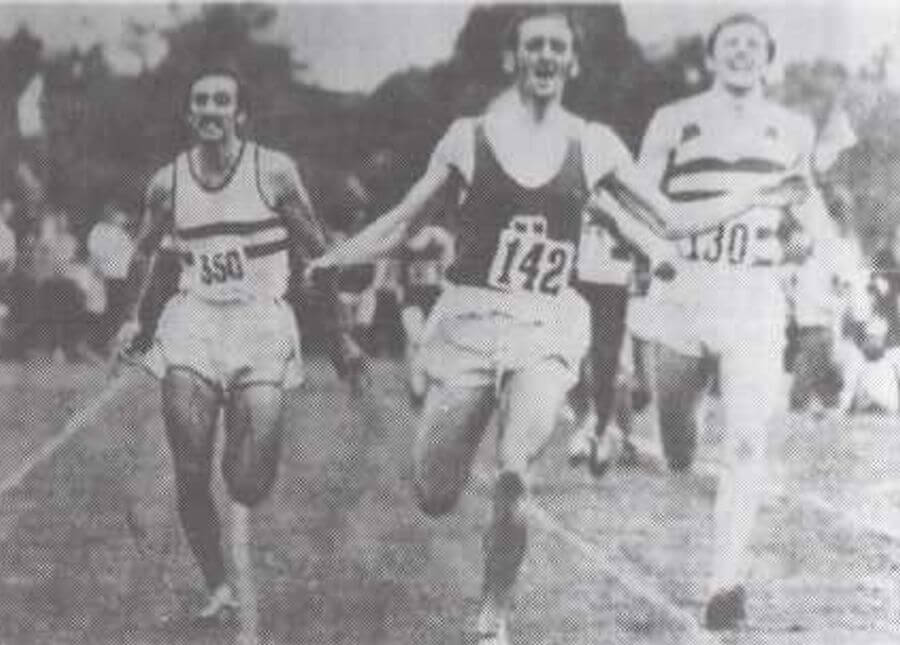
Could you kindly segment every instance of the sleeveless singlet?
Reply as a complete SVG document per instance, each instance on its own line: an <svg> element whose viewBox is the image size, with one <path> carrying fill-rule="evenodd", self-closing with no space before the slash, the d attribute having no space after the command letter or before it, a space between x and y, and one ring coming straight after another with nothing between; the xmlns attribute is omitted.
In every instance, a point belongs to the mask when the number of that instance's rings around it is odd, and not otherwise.
<svg viewBox="0 0 900 645"><path fill-rule="evenodd" d="M557 173L543 185L533 188L524 187L503 170L490 145L481 122L474 128L475 154L472 181L459 213L456 235L456 258L446 275L453 284L476 286L504 292L554 296L569 286L588 188L583 168L581 144L577 138L571 137L565 159Z"/></svg>
<svg viewBox="0 0 900 645"><path fill-rule="evenodd" d="M260 146L246 141L242 146L238 161L221 187L211 188L200 185L194 175L187 152L180 154L174 162L174 245L181 254L183 267L178 288L207 300L218 301L248 301L265 298L281 298L287 289L289 270L288 250L289 246L288 232L281 217L270 207L262 196L259 172Z"/></svg>

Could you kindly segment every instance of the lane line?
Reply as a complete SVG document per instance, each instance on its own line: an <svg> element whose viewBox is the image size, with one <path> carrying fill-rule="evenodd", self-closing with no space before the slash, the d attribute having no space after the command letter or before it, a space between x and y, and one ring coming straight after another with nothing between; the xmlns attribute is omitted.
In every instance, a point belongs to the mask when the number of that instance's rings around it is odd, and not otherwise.
<svg viewBox="0 0 900 645"><path fill-rule="evenodd" d="M69 418L60 432L27 457L21 465L0 482L0 496L21 485L25 478L36 468L48 460L65 444L73 437L91 424L104 407L122 391L127 383L127 379L123 376L117 376L97 395L80 410Z"/></svg>
<svg viewBox="0 0 900 645"><path fill-rule="evenodd" d="M685 629L694 644L711 643L721 642L714 634L705 630L693 614L681 608L656 588L653 582L632 571L623 563L615 563L607 557L601 548L576 532L566 527L532 498L527 498L523 506L525 511L538 527L551 535L555 535L577 551L603 575L612 579L623 587L633 596L644 600L661 611ZM474 477L480 484L490 487L493 480L482 471L475 471Z"/></svg>
<svg viewBox="0 0 900 645"><path fill-rule="evenodd" d="M703 629L693 614L681 608L656 588L652 582L629 570L625 563L614 563L604 554L600 547L564 526L537 503L529 500L525 505L525 510L539 527L561 539L579 552L585 559L589 561L604 575L613 579L634 596L644 600L664 613L680 625L694 638L711 638L712 634Z"/></svg>

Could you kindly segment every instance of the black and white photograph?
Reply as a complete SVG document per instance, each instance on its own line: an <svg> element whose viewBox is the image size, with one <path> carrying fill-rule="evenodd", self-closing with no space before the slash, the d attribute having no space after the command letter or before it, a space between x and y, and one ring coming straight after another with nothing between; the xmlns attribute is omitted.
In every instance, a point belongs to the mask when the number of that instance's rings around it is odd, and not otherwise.
<svg viewBox="0 0 900 645"><path fill-rule="evenodd" d="M342 2L1 2L0 7L0 645L900 645L900 4L883 0L779 0L737 3L708 0L626 0L606 3Z"/></svg>

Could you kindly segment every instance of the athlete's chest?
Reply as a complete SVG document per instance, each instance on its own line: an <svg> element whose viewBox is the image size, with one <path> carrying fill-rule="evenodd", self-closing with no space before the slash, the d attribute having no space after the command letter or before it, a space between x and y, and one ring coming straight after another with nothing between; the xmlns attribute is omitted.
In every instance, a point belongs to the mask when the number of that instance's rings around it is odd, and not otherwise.
<svg viewBox="0 0 900 645"><path fill-rule="evenodd" d="M674 133L674 162L681 163L703 159L717 160L724 163L735 163L742 160L755 159L779 166L788 167L797 160L799 152L797 142L789 124L776 116L765 113L759 114L740 114L729 111L725 112L711 113L698 112L690 115L680 122Z"/></svg>
<svg viewBox="0 0 900 645"><path fill-rule="evenodd" d="M572 139L565 130L528 130L507 126L486 124L483 131L484 142L490 149L498 167L511 181L525 189L536 189L548 186L562 171L570 155Z"/></svg>
<svg viewBox="0 0 900 645"><path fill-rule="evenodd" d="M223 183L215 184L215 178L202 176L186 167L186 163L180 164L175 194L175 221L177 229L215 223L244 222L269 219L273 216L260 195L259 181L249 160L244 160Z"/></svg>

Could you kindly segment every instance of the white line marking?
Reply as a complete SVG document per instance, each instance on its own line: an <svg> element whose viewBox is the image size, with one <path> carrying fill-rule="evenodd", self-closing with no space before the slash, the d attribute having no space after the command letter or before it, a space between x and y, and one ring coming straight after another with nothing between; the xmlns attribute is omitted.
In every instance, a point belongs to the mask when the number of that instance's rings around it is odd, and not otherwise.
<svg viewBox="0 0 900 645"><path fill-rule="evenodd" d="M603 574L614 579L633 595L644 600L659 609L687 630L692 637L701 637L709 634L701 626L693 614L679 607L654 587L653 583L628 570L624 563L616 564L609 560L598 546L585 539L576 533L566 528L536 503L530 501L525 504L526 511L538 525L546 531L557 536L579 551L584 557L595 565Z"/></svg>
<svg viewBox="0 0 900 645"><path fill-rule="evenodd" d="M712 633L703 629L693 614L681 608L654 587L653 581L644 579L638 574L628 570L624 563L615 563L608 559L599 547L563 525L531 498L524 503L524 509L538 527L551 534L555 535L577 550L603 574L619 583L634 596L642 599L663 612L685 629L692 639L692 643L699 645L706 642L719 643ZM475 479L483 485L490 486L492 480L482 472L474 472Z"/></svg>
<svg viewBox="0 0 900 645"><path fill-rule="evenodd" d="M44 444L35 452L28 456L20 466L0 482L0 496L21 485L23 481L35 468L51 458L60 447L95 420L102 408L121 392L126 383L125 377L117 377L112 381L92 400L78 412L71 416L58 434Z"/></svg>

